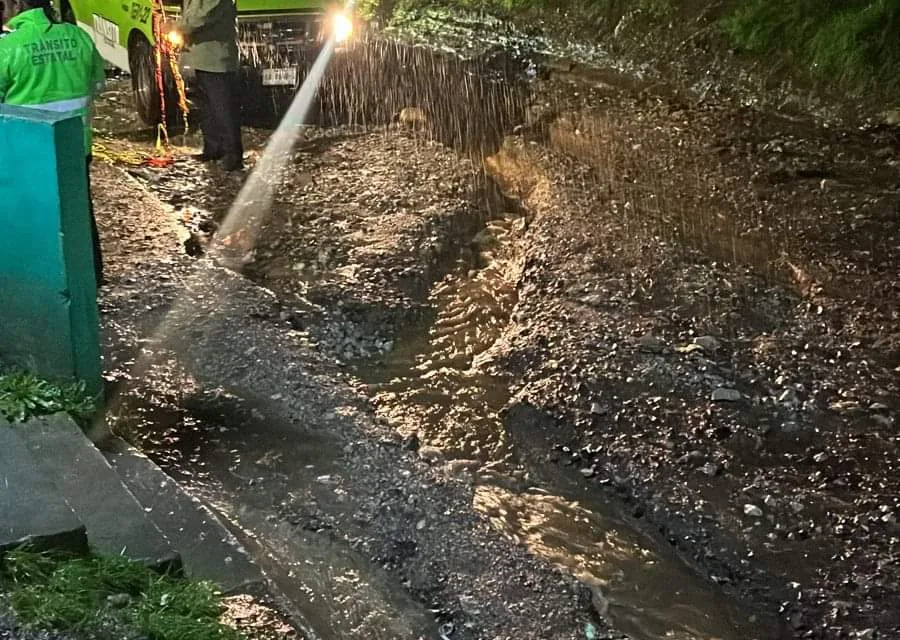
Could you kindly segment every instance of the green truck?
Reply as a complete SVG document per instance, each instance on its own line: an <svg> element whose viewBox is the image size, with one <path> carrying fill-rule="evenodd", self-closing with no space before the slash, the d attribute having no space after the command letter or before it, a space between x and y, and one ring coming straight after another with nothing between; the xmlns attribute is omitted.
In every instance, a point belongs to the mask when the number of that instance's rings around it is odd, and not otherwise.
<svg viewBox="0 0 900 640"><path fill-rule="evenodd" d="M349 16L327 0L237 0L241 70L245 97L261 102L292 95L302 82L304 69L308 66L327 37L334 34L340 41L348 36L353 27ZM59 13L64 20L78 24L91 34L101 55L113 66L130 74L137 112L146 124L153 126L163 121L155 54L154 15L164 11L167 18L176 18L181 10L181 0L57 0ZM165 89L166 121L176 115L178 99L175 78L164 60L163 82ZM180 71L190 97L194 74L192 69L181 65Z"/></svg>

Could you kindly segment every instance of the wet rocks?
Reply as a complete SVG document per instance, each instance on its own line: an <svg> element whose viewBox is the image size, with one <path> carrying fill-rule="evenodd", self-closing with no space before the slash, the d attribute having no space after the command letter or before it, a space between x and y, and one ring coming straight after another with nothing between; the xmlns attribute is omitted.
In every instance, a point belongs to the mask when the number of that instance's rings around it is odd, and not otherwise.
<svg viewBox="0 0 900 640"><path fill-rule="evenodd" d="M445 460L445 452L439 448L431 446L420 446L417 451L419 456L424 460L431 462L437 462Z"/></svg>
<svg viewBox="0 0 900 640"><path fill-rule="evenodd" d="M887 495L896 448L891 411L867 406L896 395L896 380L880 364L891 345L870 349L871 338L891 326L896 235L889 200L878 193L889 173L852 132L828 132L752 112L715 107L669 109L664 100L632 103L625 96L601 96L589 114L573 109L566 122L547 123L560 156L535 143L519 149L506 184L516 185L528 213L514 327L485 358L494 372L507 374L540 417L522 437L542 469L577 477L603 470L582 488L605 487L660 535L687 549L720 583L729 585L769 612L783 572L804 584L801 614L787 607L782 615L803 634L836 627L844 638L890 620L890 605L866 609L896 592L888 544L895 509ZM439 217L418 199L420 182L437 193L449 193L431 173L396 158L415 157L413 147L389 147L371 142L389 162L358 163L352 143L315 168L317 181L303 183L314 197L279 204L316 213L283 223L270 237L300 234L305 244L334 244L290 259L287 272L276 269L277 252L296 249L272 243L259 271L285 286L280 295L314 296L336 328L322 344L345 360L379 351L367 336L386 341L429 287L421 255L433 236L452 235L452 225L405 235L404 230ZM852 602L860 614L849 622L818 605L832 601ZM407 252L383 241L393 232L414 244L416 260L404 261ZM834 174L824 190L808 171L825 163ZM328 167L332 162L365 177L352 184ZM551 454L537 438L547 432L563 446ZM364 220L352 211L372 207L383 220ZM423 464L407 454L410 462L444 474L446 464ZM397 193L381 194L394 180L407 180ZM429 517L423 536L439 530L442 523ZM567 85L560 100L582 100ZM461 412L452 418L468 428L472 417ZM315 153L301 152L304 164L317 163ZM481 249L492 250L498 245L484 235ZM352 202L342 197L358 188L363 195ZM358 249L369 237L374 227L375 246ZM833 558L827 568L811 559L820 556ZM432 580L421 580L415 587L425 594ZM403 416L410 422L426 419L417 414ZM421 522L420 514L408 514L409 523ZM439 211L454 199L442 195ZM698 168L689 175L672 167ZM452 432L462 442L469 430ZM779 166L778 180L765 180ZM442 254L439 241L429 255ZM425 461L438 462L426 448ZM598 96L586 90L585 103Z"/></svg>
<svg viewBox="0 0 900 640"><path fill-rule="evenodd" d="M725 402L729 403L738 402L743 398L741 392L735 389L727 388L716 388L711 395L711 400L714 402Z"/></svg>
<svg viewBox="0 0 900 640"><path fill-rule="evenodd" d="M666 346L665 342L658 337L649 333L640 337L637 341L638 348L643 352L657 354L662 353Z"/></svg>
<svg viewBox="0 0 900 640"><path fill-rule="evenodd" d="M773 268L770 246L754 228L756 216L741 199L755 197L740 178L750 162L765 176L770 162L753 154L751 145L707 163L698 145L696 156L682 134L666 142L649 123L668 117L634 103L638 117L607 102L600 113L575 110L550 127L557 155L524 142L510 141L495 165L529 177L519 194L530 214L526 240L528 251L515 315L516 333L507 337L500 361L518 377L535 409L552 417L531 433L551 432L561 447L544 458L562 470L587 475L593 467L604 470L596 486L617 486L612 477L630 478L616 492L628 510L641 509L644 520L667 532L678 522L692 550L722 582L734 584L771 609L772 577L786 571L822 591L862 605L864 599L818 573L824 564L768 561L790 543L812 555L840 554L842 570L853 573L859 546L842 542L864 534L860 528L843 527L854 536L837 538L829 510L846 511L862 522L878 506L865 509L847 502L862 481L871 497L883 495L889 477L870 462L872 433L891 428L886 409L865 410L876 401L890 405L882 391L898 387L866 339L891 320L857 295L823 294L809 265L834 260L835 274L851 264L861 290L871 285L871 272L854 256L853 242L843 241L839 218L817 214L809 202L840 202L848 216L882 197L863 186L858 194L835 185L824 194L805 168L827 165L836 182L843 182L838 165L814 157L786 160L787 154L819 154L811 135L765 135L768 151L784 160L789 181L763 186L772 224L801 224L804 236L785 275L797 283L787 288ZM683 219L688 231L665 240L666 224L653 225L654 207L636 210L653 180L668 185L654 195L668 211L681 206L698 207ZM696 191L679 186L666 158L692 158L720 177ZM804 615L805 630L824 629L831 623L810 608ZM658 171L633 169L634 153L644 162L659 160ZM872 538L869 563L888 546ZM893 436L886 449L875 447L894 466ZM715 130L718 114L695 131ZM650 144L664 146L671 154L647 153ZM892 301L896 295L885 280L880 289ZM697 211L709 206L719 213L707 217ZM856 623L834 623L849 634ZM602 140L603 158L590 152ZM768 127L763 119L752 118L753 127ZM885 526L875 514L869 527ZM883 257L896 254L885 242ZM696 127L682 119L680 131ZM896 246L896 226L887 232ZM748 125L736 116L739 131Z"/></svg>
<svg viewBox="0 0 900 640"><path fill-rule="evenodd" d="M694 339L693 344L697 345L706 352L713 354L718 351L720 344L719 340L712 336L701 336Z"/></svg>
<svg viewBox="0 0 900 640"><path fill-rule="evenodd" d="M708 462L701 466L700 471L705 475L709 477L714 477L718 475L720 471L720 466L712 462Z"/></svg>
<svg viewBox="0 0 900 640"><path fill-rule="evenodd" d="M761 508L753 504L744 504L743 511L745 515L755 518L762 518L764 514Z"/></svg>

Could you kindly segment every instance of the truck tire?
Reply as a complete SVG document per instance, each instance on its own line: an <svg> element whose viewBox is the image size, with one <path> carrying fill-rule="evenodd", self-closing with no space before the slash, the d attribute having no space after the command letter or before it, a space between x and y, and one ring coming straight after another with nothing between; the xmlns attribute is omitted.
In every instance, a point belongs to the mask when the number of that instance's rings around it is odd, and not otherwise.
<svg viewBox="0 0 900 640"><path fill-rule="evenodd" d="M129 47L129 64L131 72L132 88L135 106L139 116L146 125L154 127L161 123L161 112L160 97L156 77L156 67L154 57L153 48L147 39L141 34L136 34L131 39Z"/></svg>
<svg viewBox="0 0 900 640"><path fill-rule="evenodd" d="M162 122L159 92L156 76L156 66L153 48L145 37L139 33L134 33L129 49L129 63L131 71L133 95L136 109L142 121L148 126L155 127ZM183 116L178 107L178 92L170 69L166 66L163 71L166 111L165 122L170 134L182 130L185 125Z"/></svg>

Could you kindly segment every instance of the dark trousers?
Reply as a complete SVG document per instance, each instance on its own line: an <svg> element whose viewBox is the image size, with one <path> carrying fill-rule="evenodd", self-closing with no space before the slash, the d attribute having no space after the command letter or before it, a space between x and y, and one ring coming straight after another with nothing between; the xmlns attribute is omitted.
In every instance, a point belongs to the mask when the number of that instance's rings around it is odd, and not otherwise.
<svg viewBox="0 0 900 640"><path fill-rule="evenodd" d="M104 281L102 257L100 238L93 205L91 193L91 174L90 170L92 161L92 156L88 155L86 159L87 190L88 194L89 208L92 237L95 278L98 288Z"/></svg>
<svg viewBox="0 0 900 640"><path fill-rule="evenodd" d="M240 83L238 74L234 72L219 73L198 70L196 74L201 104L201 129L203 134L204 154L214 158L240 159L244 155L241 137L240 106Z"/></svg>

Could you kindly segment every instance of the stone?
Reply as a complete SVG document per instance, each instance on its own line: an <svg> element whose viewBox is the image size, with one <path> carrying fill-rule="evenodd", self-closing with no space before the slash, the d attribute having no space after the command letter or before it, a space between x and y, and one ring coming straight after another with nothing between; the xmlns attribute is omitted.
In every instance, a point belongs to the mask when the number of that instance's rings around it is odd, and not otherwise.
<svg viewBox="0 0 900 640"><path fill-rule="evenodd" d="M764 516L762 509L755 505L751 504L745 504L743 509L745 515L756 518L760 518Z"/></svg>
<svg viewBox="0 0 900 640"><path fill-rule="evenodd" d="M425 446L418 449L418 453L421 458L430 461L439 461L444 459L444 453L440 448L429 446Z"/></svg>
<svg viewBox="0 0 900 640"><path fill-rule="evenodd" d="M900 107L888 110L887 110L879 114L880 118L881 118L883 123L889 126L900 126Z"/></svg>
<svg viewBox="0 0 900 640"><path fill-rule="evenodd" d="M193 578L214 581L225 593L255 588L266 581L260 569L232 533L213 511L187 492L144 455L123 443L108 443L107 458L117 475L148 513L150 520L163 532L180 554L185 574Z"/></svg>
<svg viewBox="0 0 900 640"><path fill-rule="evenodd" d="M641 351L652 353L659 353L663 351L665 344L662 340L648 333L638 339L637 344Z"/></svg>
<svg viewBox="0 0 900 640"><path fill-rule="evenodd" d="M796 433L801 430L800 424L796 421L785 421L781 426L781 431L786 434L791 434Z"/></svg>
<svg viewBox="0 0 900 640"><path fill-rule="evenodd" d="M714 477L718 474L720 469L718 465L709 461L708 463L704 464L700 469L701 472L710 477Z"/></svg>
<svg viewBox="0 0 900 640"><path fill-rule="evenodd" d="M683 353L688 354L696 352L702 352L705 350L699 345L691 343L687 345L681 346L676 349L679 353Z"/></svg>
<svg viewBox="0 0 900 640"><path fill-rule="evenodd" d="M20 438L43 476L55 484L58 492L85 527L91 548L100 553L125 556L153 567L177 569L181 567L181 559L161 530L151 520L149 514L125 485L103 455L72 420L62 413L10 427Z"/></svg>
<svg viewBox="0 0 900 640"><path fill-rule="evenodd" d="M792 404L797 404L798 401L796 393L791 389L786 389L778 396L777 401L778 403L791 405Z"/></svg>
<svg viewBox="0 0 900 640"><path fill-rule="evenodd" d="M458 474L464 472L477 470L481 465L480 461L468 459L456 459L448 462L447 465L448 471L452 474Z"/></svg>
<svg viewBox="0 0 900 640"><path fill-rule="evenodd" d="M720 343L714 336L701 336L694 339L694 343L700 347L705 351L710 352L714 352L718 350Z"/></svg>
<svg viewBox="0 0 900 640"><path fill-rule="evenodd" d="M680 464L697 464L702 461L704 456L702 452L698 450L693 450L678 458L677 462Z"/></svg>
<svg viewBox="0 0 900 640"><path fill-rule="evenodd" d="M718 388L713 391L711 398L713 402L736 402L741 401L742 395L738 390L729 388Z"/></svg>
<svg viewBox="0 0 900 640"><path fill-rule="evenodd" d="M9 427L4 419L0 418L0 511L0 554L7 549L15 547L24 542L29 542L38 549L56 549L81 554L89 549L86 528L41 465L33 459L25 445Z"/></svg>
<svg viewBox="0 0 900 640"><path fill-rule="evenodd" d="M893 426L893 420L891 417L878 414L874 414L871 419L878 424L883 427L889 428Z"/></svg>

